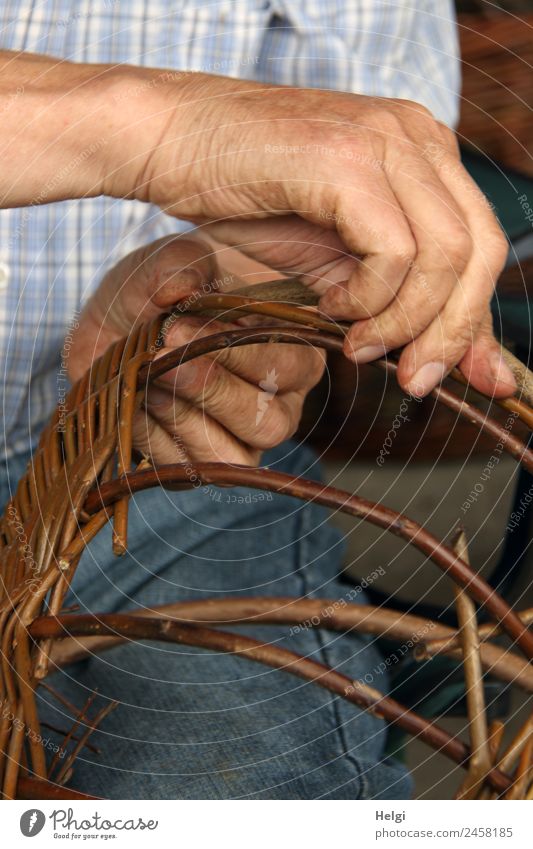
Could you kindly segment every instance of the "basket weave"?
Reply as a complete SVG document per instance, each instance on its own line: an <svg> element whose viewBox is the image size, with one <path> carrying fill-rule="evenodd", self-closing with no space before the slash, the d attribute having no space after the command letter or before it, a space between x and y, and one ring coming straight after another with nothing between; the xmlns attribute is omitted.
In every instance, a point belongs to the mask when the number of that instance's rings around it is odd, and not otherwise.
<svg viewBox="0 0 533 849"><path fill-rule="evenodd" d="M113 344L71 391L46 428L30 463L0 521L0 630L2 649L0 680L0 784L4 798L88 798L66 786L79 751L114 704L89 720L86 706L80 706L78 720L63 741L63 762L58 773L46 760L35 692L52 669L83 654L104 649L121 638L174 640L219 651L231 651L303 677L400 726L467 768L467 777L458 792L462 797L524 797L532 792L531 719L516 738L512 750L502 754L494 744L496 730L486 726L481 669L533 693L531 610L517 614L469 565L463 536L452 549L405 516L354 495L264 469L198 463L194 471L204 483L262 488L310 499L382 526L422 550L455 582L460 629L456 630L388 609L348 604L335 606L330 600L243 598L170 604L155 617L134 614L61 614L64 598L86 545L111 520L115 555L127 551L128 500L133 492L160 485L184 489L192 487L184 463L154 469L146 458L135 465L132 444L132 422L149 382L180 363L231 346L265 343L313 344L331 351L341 351L345 327L326 320L310 307L232 294L203 296L191 308L203 314L244 312L272 316L273 326L230 330L194 342L156 359L167 317L163 316L134 330L129 337ZM219 629L222 622L302 622L311 619L323 627L406 638L425 625L432 638L416 649L426 657L442 652L463 658L471 724L471 747L376 690L292 652ZM503 440L504 449L533 471L533 454L514 434L443 386L434 391L436 397L472 423ZM522 399L510 399L501 404L532 427L533 411ZM488 638L504 630L527 659L511 649L502 649ZM523 397L532 399L531 375L514 362ZM495 622L477 627L474 601L483 604ZM76 742L74 727L86 729ZM378 366L395 371L391 360Z"/></svg>

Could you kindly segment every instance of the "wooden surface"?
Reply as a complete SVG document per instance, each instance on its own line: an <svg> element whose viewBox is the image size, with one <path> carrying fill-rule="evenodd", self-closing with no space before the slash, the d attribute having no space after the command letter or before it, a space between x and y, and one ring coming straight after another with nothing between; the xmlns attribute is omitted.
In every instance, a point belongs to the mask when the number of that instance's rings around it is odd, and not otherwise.
<svg viewBox="0 0 533 849"><path fill-rule="evenodd" d="M462 89L461 116L458 130L460 141L486 153L501 164L533 177L533 124L532 119L533 97L533 12L524 13L519 18L502 11L489 16L460 14L458 19L462 62Z"/></svg>

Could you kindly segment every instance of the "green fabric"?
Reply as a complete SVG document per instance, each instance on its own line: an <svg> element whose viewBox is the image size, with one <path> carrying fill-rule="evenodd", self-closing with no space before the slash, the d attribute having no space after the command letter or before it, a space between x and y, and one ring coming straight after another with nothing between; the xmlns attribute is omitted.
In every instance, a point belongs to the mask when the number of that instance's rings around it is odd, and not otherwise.
<svg viewBox="0 0 533 849"><path fill-rule="evenodd" d="M512 241L531 232L531 223L526 220L523 209L518 199L522 195L528 195L530 205L533 206L533 179L518 174L502 167L485 157L474 154L463 149L461 153L464 166L482 190L493 204L501 224L509 240Z"/></svg>

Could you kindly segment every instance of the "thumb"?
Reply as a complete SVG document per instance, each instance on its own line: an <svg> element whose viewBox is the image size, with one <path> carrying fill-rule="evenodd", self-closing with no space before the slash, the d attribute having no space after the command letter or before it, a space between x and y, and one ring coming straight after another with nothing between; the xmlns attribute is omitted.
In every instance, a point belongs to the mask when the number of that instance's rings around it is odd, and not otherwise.
<svg viewBox="0 0 533 849"><path fill-rule="evenodd" d="M217 288L217 261L212 248L205 242L195 237L174 235L165 237L130 253L111 269L107 273L87 305L87 310L94 321L112 333L123 335L129 333L136 324L150 320L202 286L209 285L213 290Z"/></svg>
<svg viewBox="0 0 533 849"><path fill-rule="evenodd" d="M218 266L214 250L207 242L201 239L181 236L167 238L146 247L140 270L143 280L139 280L157 313L181 300L207 284L213 291L219 287L217 279Z"/></svg>
<svg viewBox="0 0 533 849"><path fill-rule="evenodd" d="M492 319L489 313L481 326L470 349L463 358L459 367L461 371L470 383L483 394L498 398L512 396L516 390L516 383L513 373L503 359L500 346L493 334Z"/></svg>

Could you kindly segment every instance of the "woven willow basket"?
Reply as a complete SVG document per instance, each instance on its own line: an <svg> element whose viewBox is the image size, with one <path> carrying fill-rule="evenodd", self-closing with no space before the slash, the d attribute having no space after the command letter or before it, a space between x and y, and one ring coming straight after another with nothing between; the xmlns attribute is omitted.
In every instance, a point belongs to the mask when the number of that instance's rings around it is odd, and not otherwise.
<svg viewBox="0 0 533 849"><path fill-rule="evenodd" d="M3 798L91 798L67 787L77 754L114 704L89 719L88 706L79 706L78 718L62 742L60 771L46 760L36 696L51 671L87 653L103 650L123 638L174 641L240 655L304 678L414 734L467 770L457 796L464 798L532 798L533 716L503 751L499 751L504 723L487 724L483 685L485 671L532 694L533 611L514 611L469 565L464 534L459 534L453 547L443 544L418 524L382 505L314 482L265 469L198 463L194 472L207 485L255 487L315 501L380 526L418 548L449 576L455 587L458 629L386 608L351 604L335 607L330 600L240 598L174 603L148 617L139 611L127 614L62 614L64 598L85 547L109 521L113 523L113 550L119 556L127 547L128 503L132 493L158 485L180 490L193 487L183 463L153 468L147 458L134 462L132 422L149 382L180 363L232 346L265 343L314 345L330 351L341 351L345 326L328 321L310 305L309 295L295 284L290 291L291 303L279 302L279 294L289 292L285 282L280 289L255 287L253 298L242 294L201 296L191 308L197 313L231 316L246 313L272 317L271 325L220 332L158 357L167 315L136 329L128 338L113 344L71 391L44 431L31 464L6 508L0 524L0 631L2 640L0 754L0 780ZM470 746L378 691L291 651L229 632L219 625L252 621L297 624L311 619L318 627L375 634L404 640L415 632L431 634L431 639L416 648L420 657L443 653L463 660L469 720ZM533 454L518 437L454 392L439 386L433 395L472 424L502 441L504 449L533 472ZM506 353L517 377L520 396L498 403L533 428L532 375ZM477 624L476 602L492 620L482 626ZM511 637L511 648L503 648L493 641L501 632ZM396 365L390 360L376 365L394 372Z"/></svg>

